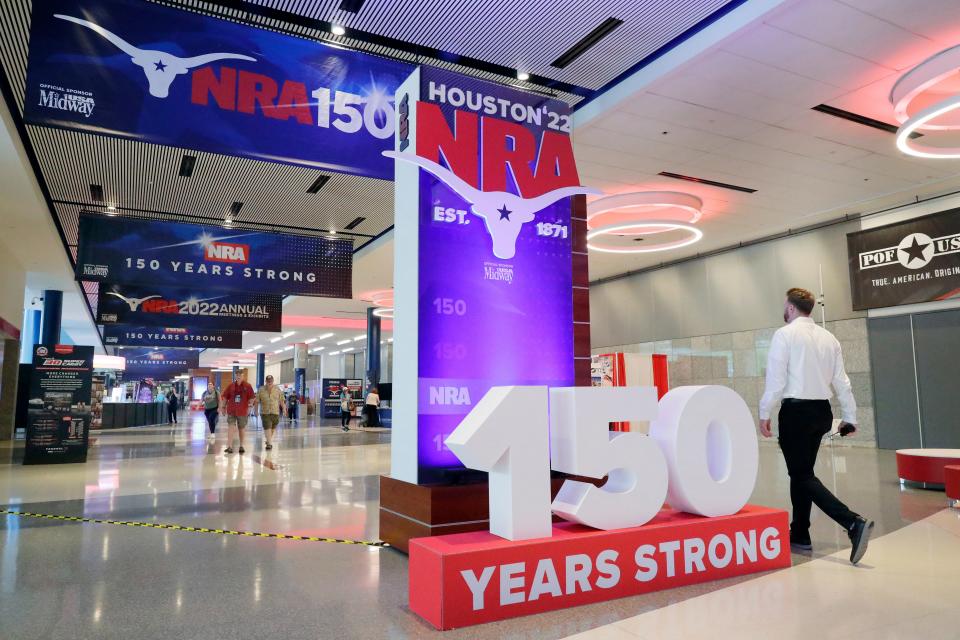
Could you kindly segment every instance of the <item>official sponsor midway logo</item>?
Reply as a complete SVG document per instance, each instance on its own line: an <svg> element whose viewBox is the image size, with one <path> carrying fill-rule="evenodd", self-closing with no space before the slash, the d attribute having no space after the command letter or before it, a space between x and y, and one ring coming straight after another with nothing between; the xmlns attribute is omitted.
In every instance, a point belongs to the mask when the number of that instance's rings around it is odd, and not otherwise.
<svg viewBox="0 0 960 640"><path fill-rule="evenodd" d="M61 87L47 84L41 84L39 90L39 106L66 111L79 113L87 119L91 116L95 107L95 101L92 93L73 89L65 89Z"/></svg>
<svg viewBox="0 0 960 640"><path fill-rule="evenodd" d="M859 267L860 271L894 265L898 265L913 270L920 269L927 266L930 262L939 257L956 253L960 253L960 234L955 234L932 238L926 234L917 232L906 235L896 246L862 252L858 256Z"/></svg>
<svg viewBox="0 0 960 640"><path fill-rule="evenodd" d="M44 346L38 346L36 349L36 355L41 357L45 357L49 353L48 349Z"/></svg>
<svg viewBox="0 0 960 640"><path fill-rule="evenodd" d="M106 265L100 265L84 264L82 270L83 275L87 276L105 278L109 276L109 267Z"/></svg>

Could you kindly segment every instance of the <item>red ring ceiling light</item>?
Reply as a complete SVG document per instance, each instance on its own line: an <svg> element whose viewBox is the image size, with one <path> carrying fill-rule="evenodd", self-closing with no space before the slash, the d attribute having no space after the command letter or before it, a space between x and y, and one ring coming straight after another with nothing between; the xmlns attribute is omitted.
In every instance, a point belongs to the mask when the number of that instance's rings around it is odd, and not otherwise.
<svg viewBox="0 0 960 640"><path fill-rule="evenodd" d="M928 158L960 158L960 147L938 147L919 143L910 136L916 131L960 131L960 50L960 45L939 52L902 75L891 91L889 99L894 108L895 117L902 124L897 133L897 146L903 152L912 156Z"/></svg>

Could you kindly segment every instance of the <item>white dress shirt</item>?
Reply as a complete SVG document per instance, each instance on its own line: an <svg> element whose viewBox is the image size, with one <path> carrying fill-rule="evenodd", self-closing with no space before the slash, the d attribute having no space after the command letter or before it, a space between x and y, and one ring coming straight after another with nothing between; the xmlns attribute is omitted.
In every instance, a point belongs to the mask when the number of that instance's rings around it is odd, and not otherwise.
<svg viewBox="0 0 960 640"><path fill-rule="evenodd" d="M797 317L789 324L776 331L771 342L768 358L765 389L759 408L760 419L769 419L774 406L783 398L792 398L806 400L829 400L832 396L830 385L835 390L841 407L843 421L857 424L855 401L848 376L845 374L840 344L831 333L818 325L810 317Z"/></svg>

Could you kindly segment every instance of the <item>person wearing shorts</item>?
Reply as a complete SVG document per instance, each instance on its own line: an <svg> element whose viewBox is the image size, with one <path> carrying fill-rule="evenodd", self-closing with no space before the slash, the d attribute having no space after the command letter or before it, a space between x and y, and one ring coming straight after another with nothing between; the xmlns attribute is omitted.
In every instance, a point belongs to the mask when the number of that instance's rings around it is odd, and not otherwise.
<svg viewBox="0 0 960 640"><path fill-rule="evenodd" d="M275 386L273 376L268 375L265 379L265 384L258 389L254 404L255 408L259 406L265 441L265 449L269 450L273 448L272 442L280 417L286 411L283 395L279 387Z"/></svg>
<svg viewBox="0 0 960 640"><path fill-rule="evenodd" d="M233 447L234 435L238 434L239 444L239 454L245 453L244 447L245 429L247 425L251 401L256 397L251 385L244 380L241 373L237 372L232 383L223 391L221 407L227 416L228 428L228 434L227 447L223 453L233 454Z"/></svg>

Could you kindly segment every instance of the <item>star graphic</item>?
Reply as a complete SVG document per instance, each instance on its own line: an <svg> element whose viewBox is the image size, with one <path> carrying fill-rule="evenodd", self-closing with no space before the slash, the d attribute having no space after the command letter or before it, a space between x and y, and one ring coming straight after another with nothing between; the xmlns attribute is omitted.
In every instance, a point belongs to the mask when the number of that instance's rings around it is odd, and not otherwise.
<svg viewBox="0 0 960 640"><path fill-rule="evenodd" d="M509 221L510 220L509 216L513 211L508 210L505 203L501 208L497 210L500 214L500 221L505 219Z"/></svg>
<svg viewBox="0 0 960 640"><path fill-rule="evenodd" d="M914 237L912 245L906 248L901 250L908 254L909 258L907 261L908 264L917 259L924 260L924 256L923 253L931 244L921 245L916 237Z"/></svg>
<svg viewBox="0 0 960 640"><path fill-rule="evenodd" d="M162 60L154 63L155 67L155 70L161 71L165 71L167 65L163 64Z"/></svg>

